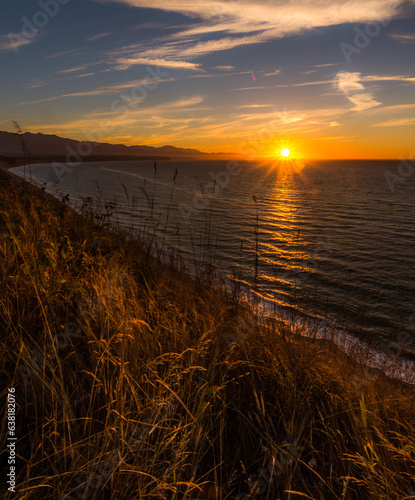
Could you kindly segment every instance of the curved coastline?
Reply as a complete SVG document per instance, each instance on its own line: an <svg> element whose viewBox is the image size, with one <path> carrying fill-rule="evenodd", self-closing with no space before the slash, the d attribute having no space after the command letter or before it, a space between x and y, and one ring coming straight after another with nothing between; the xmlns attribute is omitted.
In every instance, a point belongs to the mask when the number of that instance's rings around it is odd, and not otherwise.
<svg viewBox="0 0 415 500"><path fill-rule="evenodd" d="M311 342L329 346L331 350L352 360L362 368L365 376L371 380L381 377L395 380L415 386L415 360L391 352L389 355L383 350L378 349L357 335L331 320L316 316L306 314L293 307L282 306L276 302L262 297L246 285L242 285L230 277L215 273L213 279L217 286L223 286L230 292L237 286L241 288L241 295L250 308L254 308L258 321L263 324L269 321L275 321L288 327L295 335L299 335L304 339ZM25 178L11 166L7 170L21 180L38 188L42 194L50 196L55 200L60 201L56 191L47 187L43 189L39 183ZM190 277L194 278L198 273L205 274L208 270L181 256L180 260ZM178 259L177 252L173 249L157 247L159 258L169 262L173 256ZM73 202L68 205L79 214L79 206ZM402 346L390 344L390 351L394 347L402 354ZM37 163L29 166L47 166L51 163ZM211 279L213 274L209 271Z"/></svg>
<svg viewBox="0 0 415 500"><path fill-rule="evenodd" d="M335 346L333 341L303 336L293 320L287 323L266 314L263 303L211 269L187 266L182 261L126 231L103 223L102 219L80 215L65 202L14 175L0 171L0 186L5 196L0 197L1 251L4 256L0 314L5 323L1 355L5 384L14 388L19 402L19 429L24 421L30 428L18 440L19 453L27 458L27 464L15 472L20 490L42 500L59 490L66 499L78 486L79 471L92 471L96 480L110 467L111 482L97 481L98 497L135 498L138 490L150 498L170 497L173 488L177 498L256 498L252 480L259 471L265 479L276 473L275 481L266 481L274 497L283 498L286 491L304 492L309 498L343 498L365 500L375 498L406 498L412 490L414 418L413 414L414 386L365 368ZM132 466L126 472L113 463L113 456ZM356 478L345 497L344 477ZM53 449L41 437L52 435ZM132 473L138 472L133 485L128 482ZM385 482L383 478L396 477L400 482ZM374 464L383 475L373 477ZM206 485L216 493L207 494Z"/></svg>

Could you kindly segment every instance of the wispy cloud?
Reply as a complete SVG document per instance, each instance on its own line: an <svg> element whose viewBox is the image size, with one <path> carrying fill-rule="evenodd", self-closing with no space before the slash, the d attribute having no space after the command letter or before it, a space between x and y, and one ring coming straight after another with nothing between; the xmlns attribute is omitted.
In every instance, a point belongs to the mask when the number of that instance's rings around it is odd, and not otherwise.
<svg viewBox="0 0 415 500"><path fill-rule="evenodd" d="M382 104L375 100L372 94L366 91L364 86L360 83L361 79L361 74L357 72L339 72L337 75L336 83L339 90L344 93L348 100L354 104L353 110L358 111L363 111Z"/></svg>
<svg viewBox="0 0 415 500"><path fill-rule="evenodd" d="M207 121L205 114L200 118L183 116L183 111L188 109L197 110L199 104L203 103L203 96L194 95L196 96L185 97L165 102L155 106L136 106L140 103L137 100L128 112L124 105L121 113L118 109L108 109L100 111L88 113L76 120L59 124L47 124L32 126L30 130L44 132L50 132L77 137L81 134L85 134L88 138L88 133L101 129L102 119L105 117L112 127L121 127L124 133L130 129L135 130L139 119L143 132L151 131L156 128L170 128L173 124L184 129L184 125L188 125L193 122L201 125Z"/></svg>
<svg viewBox="0 0 415 500"><path fill-rule="evenodd" d="M270 108L270 109L274 106L271 104L247 104L243 105L237 106L237 108L250 108L254 109L259 108Z"/></svg>
<svg viewBox="0 0 415 500"><path fill-rule="evenodd" d="M30 44L34 42L35 38L28 39L20 34L11 33L7 35L0 35L0 52L9 52L18 50L19 48Z"/></svg>
<svg viewBox="0 0 415 500"><path fill-rule="evenodd" d="M162 23L153 21L149 21L147 22L138 24L128 29L135 30L139 30L141 31L145 29L149 29L154 30L166 28L171 28L171 26L167 23Z"/></svg>
<svg viewBox="0 0 415 500"><path fill-rule="evenodd" d="M353 23L379 21L393 17L397 14L399 5L405 0L370 0L366 2L358 2L354 0L337 0L334 7L332 0L280 0L276 2L272 0L205 0L201 1L179 0L96 0L104 3L114 1L135 7L156 9L183 14L192 19L198 19L197 23L190 27L179 31L163 39L153 40L151 48L145 48L139 45L126 47L111 54L118 69L126 69L135 64L141 64L141 60L160 60L183 64L210 53L228 50L247 45L258 44L299 33L319 27L338 25L344 23ZM209 40L202 39L209 36Z"/></svg>
<svg viewBox="0 0 415 500"><path fill-rule="evenodd" d="M244 87L232 89L232 91L239 91L256 90L265 90L275 88L275 86L259 86L253 85L250 87Z"/></svg>
<svg viewBox="0 0 415 500"><path fill-rule="evenodd" d="M198 96L197 95L190 97L186 97L163 105L164 108L183 108L196 105L200 103L204 100L202 96Z"/></svg>
<svg viewBox="0 0 415 500"><path fill-rule="evenodd" d="M230 65L218 65L220 66L216 66L215 69L223 71L231 71L235 69L235 67Z"/></svg>
<svg viewBox="0 0 415 500"><path fill-rule="evenodd" d="M357 2L353 0L337 0L334 7L332 0L321 0L317 2L312 0L281 0L277 3L271 0L261 0L253 2L249 0L208 0L200 1L178 0L99 0L103 2L115 1L137 7L158 9L166 11L181 13L189 17L203 19L210 23L191 28L188 32L195 34L217 31L226 31L236 33L248 33L256 31L275 30L274 36L283 36L314 27L335 25L350 22L356 23L387 19L395 15L402 0L370 0L366 2Z"/></svg>
<svg viewBox="0 0 415 500"><path fill-rule="evenodd" d="M268 38L262 34L257 35L240 37L226 37L214 40L198 41L185 39L171 43L171 37L162 43L159 39L156 46L143 50L140 45L136 46L128 46L121 50L115 51L109 54L113 58L116 65L116 69L128 69L131 65L138 64L157 64L157 60L163 62L164 66L174 67L179 64L184 66L187 64L189 69L199 68L199 64L184 62L216 52L229 50L238 47L266 41Z"/></svg>
<svg viewBox="0 0 415 500"><path fill-rule="evenodd" d="M414 82L415 84L415 78L414 76L402 75L369 75L361 78L364 81L393 81L410 82Z"/></svg>
<svg viewBox="0 0 415 500"><path fill-rule="evenodd" d="M407 44L415 43L415 33L410 33L412 34L390 34L390 37L393 39L397 40L402 43Z"/></svg>
<svg viewBox="0 0 415 500"><path fill-rule="evenodd" d="M256 106L259 110L233 117L239 124L239 129L244 130L250 130L253 136L257 135L259 130L267 127L276 134L280 133L287 134L307 134L317 138L322 131L329 132L341 124L337 121L341 117L349 113L349 109L345 108L331 108L329 109L321 108L289 110L285 109L281 110L275 108L275 106L269 105L268 108L271 111L260 112L260 106Z"/></svg>
<svg viewBox="0 0 415 500"><path fill-rule="evenodd" d="M373 127L386 127L407 126L411 126L415 125L415 118L411 117L412 118L406 118L391 120L374 124Z"/></svg>
<svg viewBox="0 0 415 500"><path fill-rule="evenodd" d="M95 74L93 73L88 73L84 74L77 75L73 78L83 78L87 77L92 76Z"/></svg>
<svg viewBox="0 0 415 500"><path fill-rule="evenodd" d="M401 114L406 112L413 113L415 109L415 104L413 103L409 103L407 104L402 104L396 105L384 106L381 108L375 108L371 110L370 109L370 114L376 115L379 114L397 114L401 115Z"/></svg>
<svg viewBox="0 0 415 500"><path fill-rule="evenodd" d="M281 73L281 69L278 69L274 71L269 73L267 73L263 76L273 76L277 75Z"/></svg>
<svg viewBox="0 0 415 500"><path fill-rule="evenodd" d="M207 78L216 78L214 79L222 78L226 78L230 76L252 74L252 72L250 71L238 72L236 71L234 72L230 70L221 70L227 72L220 73L212 72L214 73L209 73L193 74L188 77L194 79Z"/></svg>
<svg viewBox="0 0 415 500"><path fill-rule="evenodd" d="M87 66L79 66L77 67L71 68L63 70L58 71L57 74L62 74L62 75L84 70Z"/></svg>
<svg viewBox="0 0 415 500"><path fill-rule="evenodd" d="M38 88L44 86L49 85L49 82L47 82L41 79L35 78L34 79L30 79L24 86L25 89L29 89Z"/></svg>
<svg viewBox="0 0 415 500"><path fill-rule="evenodd" d="M353 110L358 111L363 111L371 108L375 106L381 105L381 103L373 99L373 95L369 93L363 93L359 94L355 94L351 96L346 96L354 105Z"/></svg>
<svg viewBox="0 0 415 500"><path fill-rule="evenodd" d="M46 59L59 58L65 55L78 55L79 53L79 51L72 49L73 50L64 51L56 53L51 54L47 56L46 55Z"/></svg>
<svg viewBox="0 0 415 500"><path fill-rule="evenodd" d="M137 87L146 85L150 85L159 81L154 78L144 78L146 79L135 80L126 82L121 84L113 85L107 85L101 86L95 89L90 90L81 92L67 93L43 99L34 101L22 102L21 105L30 104L34 104L57 100L69 97L82 97L102 95L111 95L119 93L125 90L131 90ZM174 81L174 78L165 78L162 82L170 81ZM88 74L82 76L90 76Z"/></svg>
<svg viewBox="0 0 415 500"><path fill-rule="evenodd" d="M333 137L317 137L313 138L314 142L315 140L322 141L334 141L332 140L339 141L348 141L356 137L354 136L335 136Z"/></svg>
<svg viewBox="0 0 415 500"><path fill-rule="evenodd" d="M87 42L91 42L108 36L111 34L108 32L104 33L102 33L86 38L86 40Z"/></svg>
<svg viewBox="0 0 415 500"><path fill-rule="evenodd" d="M346 72L340 72L337 76L337 82L339 90L346 94L350 94L352 92L364 90L364 86L360 82L361 73L354 72L356 73Z"/></svg>
<svg viewBox="0 0 415 500"><path fill-rule="evenodd" d="M152 59L144 57L137 57L133 58L120 58L116 60L117 65L115 69L120 70L124 70L128 69L133 66L140 65L146 65L163 67L167 67L175 69L182 69L196 71L201 71L200 64L193 63L184 61L177 61L162 59Z"/></svg>
<svg viewBox="0 0 415 500"><path fill-rule="evenodd" d="M337 80L321 80L317 81L314 81L298 83L290 83L274 85L266 86L255 86L238 88L234 89L239 91L252 90L263 90L277 88L282 88L301 87L306 86L323 85L327 85L337 83Z"/></svg>
<svg viewBox="0 0 415 500"><path fill-rule="evenodd" d="M298 83L286 84L280 84L275 86L276 88L295 87L311 86L318 85L324 85L331 84L335 82L335 80L321 80L317 81L314 81Z"/></svg>

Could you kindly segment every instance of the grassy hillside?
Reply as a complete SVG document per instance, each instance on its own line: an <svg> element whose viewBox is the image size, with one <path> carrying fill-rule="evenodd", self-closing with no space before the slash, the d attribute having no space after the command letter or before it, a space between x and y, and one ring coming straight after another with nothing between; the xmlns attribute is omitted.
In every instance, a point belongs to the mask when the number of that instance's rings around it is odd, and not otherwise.
<svg viewBox="0 0 415 500"><path fill-rule="evenodd" d="M8 388L13 388L16 405L16 493L8 492L5 478L9 468L6 449L7 415L2 414L2 498L37 499L274 499L403 499L415 494L415 401L413 388L381 377L368 378L361 367L324 345L298 337L277 322L260 321L238 295L212 286L208 276L190 278L176 261L161 263L149 243L107 226L105 214L95 214L86 203L82 217L73 212L64 201L60 202L3 171L0 176L0 257L1 393L5 409Z"/></svg>

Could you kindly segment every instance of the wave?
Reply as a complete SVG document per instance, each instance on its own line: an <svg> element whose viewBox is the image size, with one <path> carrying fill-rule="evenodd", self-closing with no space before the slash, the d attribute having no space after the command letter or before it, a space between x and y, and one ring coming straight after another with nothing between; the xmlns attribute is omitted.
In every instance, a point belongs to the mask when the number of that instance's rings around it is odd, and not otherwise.
<svg viewBox="0 0 415 500"><path fill-rule="evenodd" d="M406 356L414 355L415 351L405 346L408 336L393 341L383 342L383 350L380 346L380 341L376 344L372 345L366 340L359 338L358 334L343 327L333 320L317 315L307 314L294 307L282 304L275 300L262 296L251 288L246 280L238 281L224 272L215 274L216 283L223 285L230 291L234 290L236 286L240 287L243 299L253 306L253 310L257 311L258 319L261 322L267 319L274 319L280 321L289 326L294 333L306 337L322 341L330 341L345 353L366 366L370 373L383 373L388 377L400 380L410 384L415 384L415 362ZM191 255L188 251L181 251L180 260L189 274L193 276L209 272L201 266L196 266L190 259L186 259L183 254ZM170 248L159 248L155 243L159 257L171 260L178 257L178 249ZM9 170L23 179L23 167L16 167ZM70 207L79 212L82 202L71 200ZM55 190L46 186L46 192L59 199L59 196ZM337 255L337 266L348 265L347 259L342 262ZM40 186L41 179L32 181L35 185ZM238 231L249 230L240 225ZM378 332L376 339L382 339ZM109 172L114 170L105 167Z"/></svg>

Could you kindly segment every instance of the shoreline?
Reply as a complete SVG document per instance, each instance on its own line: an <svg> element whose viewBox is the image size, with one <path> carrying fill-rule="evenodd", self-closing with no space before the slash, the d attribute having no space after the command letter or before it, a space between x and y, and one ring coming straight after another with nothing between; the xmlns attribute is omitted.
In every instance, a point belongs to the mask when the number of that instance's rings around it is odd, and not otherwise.
<svg viewBox="0 0 415 500"><path fill-rule="evenodd" d="M3 367L2 390L12 387L18 407L16 414L17 452L26 462L15 469L15 482L20 496L30 495L35 500L90 497L104 498L171 498L217 500L228 498L257 498L258 476L271 497L286 499L286 491L295 491L310 498L335 498L367 500L374 498L404 498L411 493L411 475L415 462L410 450L415 449L414 387L368 370L327 341L299 336L293 325L256 315L255 307L216 283L214 277L200 273L192 277L178 260L162 261L152 245L98 222L93 215L79 215L69 205L23 179L0 169L0 250L3 254L0 316L5 323L0 358ZM386 483L384 478L394 477L398 480ZM13 498L0 488L6 500Z"/></svg>
<svg viewBox="0 0 415 500"><path fill-rule="evenodd" d="M304 342L323 346L335 355L343 358L353 365L355 371L360 372L364 378L372 382L380 378L391 382L415 387L415 361L402 355L399 368L396 368L396 357L392 358L382 351L376 349L358 335L348 331L328 320L307 315L298 310L294 309L287 311L282 307L276 306L282 310L280 316L265 311L268 300L257 297L252 290L247 289L243 295L250 309L255 307L254 302L260 303L263 310L262 316L255 314L256 318L262 323L272 321L297 330L293 334L296 339L299 335ZM70 208L78 217L82 217L73 206L69 206L56 196L29 180L25 180L21 175L8 171L11 166L7 169L7 174L12 176L32 189L37 195L44 196L59 204L61 208ZM232 280L215 274L216 286L224 286L229 294L232 288L224 282ZM188 265L192 266L196 264L181 262L185 267L190 279L195 279L196 269L193 273ZM284 317L284 313L295 314L295 325L291 324L291 320ZM364 363L360 360L369 356L372 358L371 364ZM166 262L170 260L170 255L165 254ZM203 273L203 269L197 266L198 270ZM333 340L337 333L338 341ZM391 369L394 374L387 374Z"/></svg>

